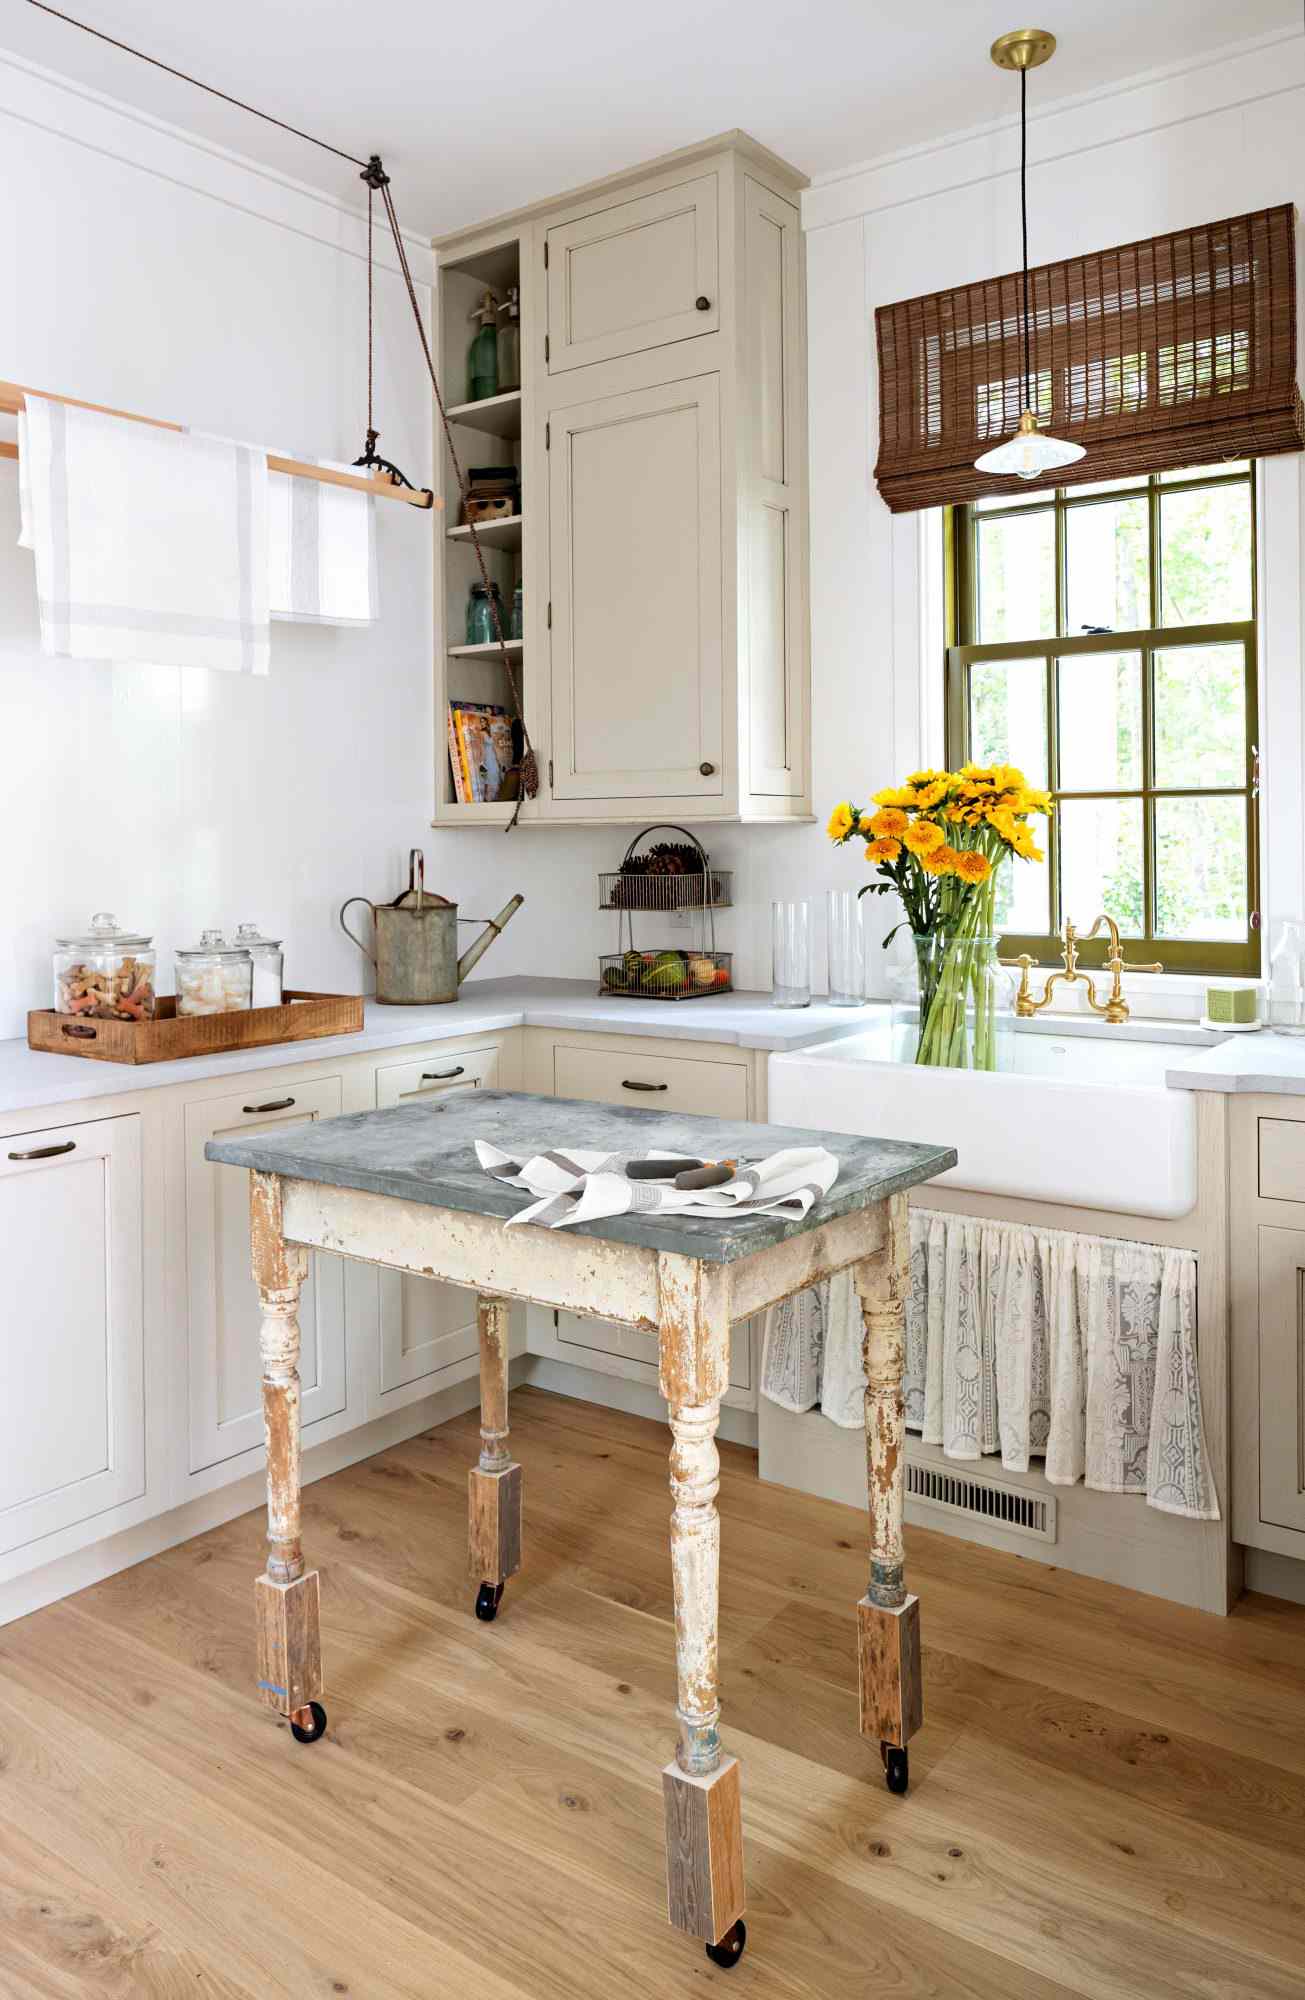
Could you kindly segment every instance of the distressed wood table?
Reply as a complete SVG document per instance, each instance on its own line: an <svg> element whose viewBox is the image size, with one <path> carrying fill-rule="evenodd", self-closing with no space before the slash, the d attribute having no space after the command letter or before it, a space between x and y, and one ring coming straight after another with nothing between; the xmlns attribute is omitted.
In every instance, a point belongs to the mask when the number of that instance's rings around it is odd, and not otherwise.
<svg viewBox="0 0 1305 2000"><path fill-rule="evenodd" d="M300 1528L299 1295L311 1248L478 1291L482 1450L469 1474L470 1562L478 1615L489 1620L521 1558L522 1469L508 1452L508 1305L514 1298L628 1325L657 1339L670 1427L671 1546L678 1678L676 1755L663 1774L670 1922L703 1941L718 1964L734 1963L745 1939L739 1765L720 1746L717 1655L719 1541L717 1423L728 1376L730 1325L850 1265L863 1309L870 1523L868 1590L857 1606L861 1732L879 1743L891 1790L907 1789L907 1743L922 1721L918 1599L905 1590L902 1535L904 1302L910 1273L905 1191L956 1164L951 1149L480 1090L449 1101L404 1106L207 1143L207 1158L251 1170L252 1269L259 1289L268 1493L268 1562L256 1585L260 1696L307 1742L323 1733L318 1573L305 1567ZM502 1225L531 1198L482 1172L473 1150L477 1137L522 1160L551 1146L754 1159L791 1144L823 1144L840 1160L837 1183L800 1223L762 1215L735 1220L641 1212L563 1231Z"/></svg>

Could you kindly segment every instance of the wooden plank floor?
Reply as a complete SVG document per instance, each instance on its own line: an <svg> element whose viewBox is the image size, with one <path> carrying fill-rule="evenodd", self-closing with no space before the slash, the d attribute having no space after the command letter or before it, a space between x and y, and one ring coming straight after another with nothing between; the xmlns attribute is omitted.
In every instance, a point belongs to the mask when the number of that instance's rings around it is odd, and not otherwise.
<svg viewBox="0 0 1305 2000"><path fill-rule="evenodd" d="M907 1551L924 1618L926 1715L905 1800L885 1792L875 1750L856 1736L854 1603L864 1586L864 1521L853 1511L757 1483L752 1453L723 1447L722 1648L726 1743L742 1758L750 1943L737 1969L722 1972L663 1921L660 1770L674 1742L666 1431L637 1419L528 1390L513 1397L513 1444L526 1469L526 1563L493 1627L475 1622L464 1567L466 1476L478 1439L470 1416L308 1488L306 1549L321 1570L329 1739L303 1748L252 1698L252 1578L261 1563L261 1517L252 1514L0 1631L0 1993L8 2000L270 2000L270 1996L506 2000L679 1996L724 1981L735 1995L966 2000L1301 1999L1305 1955L1305 1611L1261 1597L1224 1622L916 1530Z"/></svg>

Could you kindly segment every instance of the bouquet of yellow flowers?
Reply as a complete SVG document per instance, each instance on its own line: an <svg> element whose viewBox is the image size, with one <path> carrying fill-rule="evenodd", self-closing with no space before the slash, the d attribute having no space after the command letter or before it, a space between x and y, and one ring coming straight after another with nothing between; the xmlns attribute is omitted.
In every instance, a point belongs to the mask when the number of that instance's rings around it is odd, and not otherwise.
<svg viewBox="0 0 1305 2000"><path fill-rule="evenodd" d="M836 844L864 841L864 855L881 879L866 884L859 893L898 894L914 940L920 979L920 1038L916 1062L990 1068L996 1063L992 995L980 961L994 933L996 871L1009 856L1040 863L1044 857L1033 836L1032 816L1052 811L1048 792L1029 786L1016 766L966 764L957 772L927 770L914 773L902 785L875 792L871 807L861 809L846 800L834 808L826 831ZM967 1008L973 1008L973 1044L967 1035Z"/></svg>

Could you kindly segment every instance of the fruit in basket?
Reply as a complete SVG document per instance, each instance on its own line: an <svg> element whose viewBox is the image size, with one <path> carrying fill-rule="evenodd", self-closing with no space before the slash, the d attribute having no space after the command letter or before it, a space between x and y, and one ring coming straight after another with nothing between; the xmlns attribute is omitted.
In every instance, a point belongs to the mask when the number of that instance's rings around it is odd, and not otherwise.
<svg viewBox="0 0 1305 2000"><path fill-rule="evenodd" d="M643 983L646 989L661 992L677 992L685 986L687 974L684 958L678 951L667 951L655 955L654 964L645 970Z"/></svg>
<svg viewBox="0 0 1305 2000"><path fill-rule="evenodd" d="M642 982L644 963L642 955L637 950L629 949L622 955L622 983L625 987L637 989Z"/></svg>
<svg viewBox="0 0 1305 2000"><path fill-rule="evenodd" d="M623 990L628 983L626 974L623 966L609 965L602 970L602 984L610 991L618 992Z"/></svg>
<svg viewBox="0 0 1305 2000"><path fill-rule="evenodd" d="M696 987L711 988L715 983L716 968L715 959L702 953L693 953L688 957L687 968L689 982Z"/></svg>
<svg viewBox="0 0 1305 2000"><path fill-rule="evenodd" d="M715 969L714 984L717 989L728 989L731 984L731 976L729 968L724 966L720 966Z"/></svg>

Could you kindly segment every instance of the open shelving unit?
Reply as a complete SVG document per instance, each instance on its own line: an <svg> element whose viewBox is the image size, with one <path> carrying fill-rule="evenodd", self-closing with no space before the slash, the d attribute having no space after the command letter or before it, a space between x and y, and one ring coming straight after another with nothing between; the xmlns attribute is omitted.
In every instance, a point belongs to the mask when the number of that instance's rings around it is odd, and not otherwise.
<svg viewBox="0 0 1305 2000"><path fill-rule="evenodd" d="M487 288L503 301L510 286L518 289L523 370L526 356L529 273L523 272L520 239L514 235L481 240L474 249L439 262L436 292L437 328L450 427L464 468L515 466L523 495L522 511L504 519L477 523L477 534L491 580L498 584L506 622L525 561L527 467L523 457L527 401L521 387L474 401L467 400L467 358L475 327L472 315ZM504 822L514 810L512 801L459 802L447 742L450 703L495 705L513 718L519 708L498 643L466 644L466 610L471 587L481 579L469 527L462 521L460 497L437 421L437 445L445 510L436 539L436 821L474 824ZM508 640L506 653L524 695L527 649L524 640Z"/></svg>

